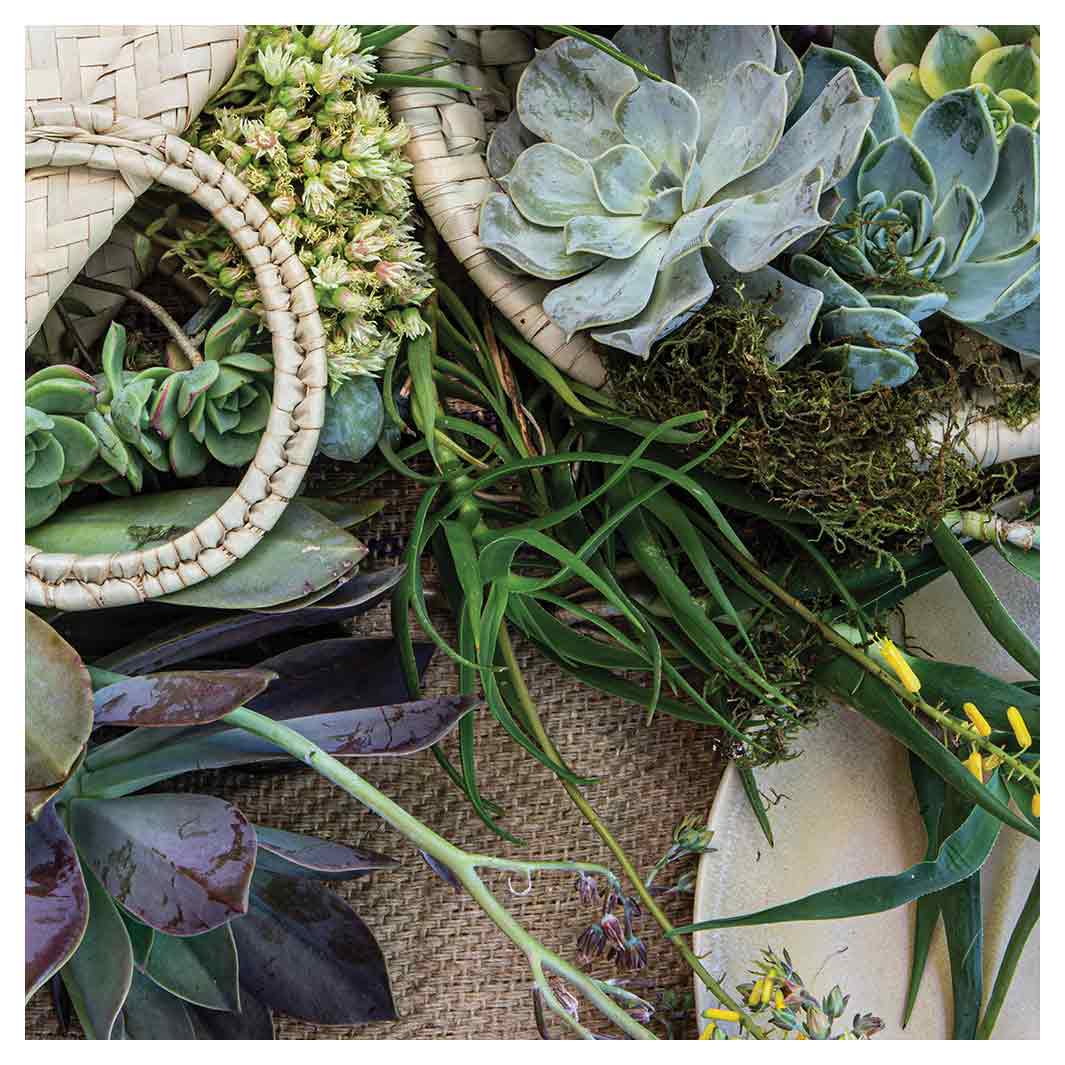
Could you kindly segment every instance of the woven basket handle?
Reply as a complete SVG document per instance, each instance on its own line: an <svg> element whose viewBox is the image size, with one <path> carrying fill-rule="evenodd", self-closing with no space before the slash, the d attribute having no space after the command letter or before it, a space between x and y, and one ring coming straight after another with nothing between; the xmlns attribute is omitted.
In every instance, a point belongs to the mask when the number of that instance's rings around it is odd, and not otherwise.
<svg viewBox="0 0 1065 1065"><path fill-rule="evenodd" d="M26 169L80 166L118 172L135 194L156 182L186 194L224 226L254 271L272 340L275 372L271 412L256 453L236 490L221 507L191 530L159 546L119 553L84 556L44 552L27 544L25 551L26 603L69 611L127 605L187 588L218 573L249 553L277 521L296 492L314 455L323 419L327 378L323 329L311 280L266 208L217 160L150 121L119 116L112 109L82 105L55 105L26 108Z"/></svg>

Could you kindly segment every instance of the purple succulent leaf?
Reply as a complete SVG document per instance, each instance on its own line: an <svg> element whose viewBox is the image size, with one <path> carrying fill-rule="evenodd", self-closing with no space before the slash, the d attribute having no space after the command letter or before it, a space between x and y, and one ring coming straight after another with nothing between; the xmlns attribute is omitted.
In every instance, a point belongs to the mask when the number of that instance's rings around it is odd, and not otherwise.
<svg viewBox="0 0 1065 1065"><path fill-rule="evenodd" d="M351 879L377 870L395 868L399 863L388 857L374 852L319 838L265 826L255 825L258 844L256 870L265 869L291 876L307 876L318 879L331 880Z"/></svg>
<svg viewBox="0 0 1065 1065"><path fill-rule="evenodd" d="M142 971L164 990L188 1003L209 1009L238 1012L241 1004L238 982L238 958L230 924L225 924L201 935L180 937L156 934Z"/></svg>
<svg viewBox="0 0 1065 1065"><path fill-rule="evenodd" d="M215 721L248 702L264 691L275 675L265 670L239 669L206 671L175 671L130 678L98 690L94 695L96 725L162 726L199 725Z"/></svg>
<svg viewBox="0 0 1065 1065"><path fill-rule="evenodd" d="M237 1013L205 1009L186 1003L187 1011L198 1039L221 1040L272 1040L274 1036L272 1017L268 1009L243 986L240 994L241 1010Z"/></svg>
<svg viewBox="0 0 1065 1065"><path fill-rule="evenodd" d="M396 1015L384 957L371 932L346 902L314 881L259 871L254 878L248 915L232 924L240 958L242 985L266 1006L309 1022L329 1025L354 1024L394 1019Z"/></svg>
<svg viewBox="0 0 1065 1065"><path fill-rule="evenodd" d="M256 840L251 825L237 808L215 797L188 794L158 794L104 800L76 799L70 803L70 824L80 853L112 897L142 922L167 934L180 936L197 935L217 927L247 910L249 883L255 860Z"/></svg>
<svg viewBox="0 0 1065 1065"><path fill-rule="evenodd" d="M26 995L30 997L64 965L80 944L88 921L88 905L87 890L74 846L53 805L48 804L35 821L26 827L25 876Z"/></svg>
<svg viewBox="0 0 1065 1065"><path fill-rule="evenodd" d="M454 873L450 868L423 850L418 852L428 866L446 883L450 886L457 892L461 890L461 885Z"/></svg>
<svg viewBox="0 0 1065 1065"><path fill-rule="evenodd" d="M161 988L139 971L134 971L129 994L122 1012L121 1025L116 1023L111 1038L170 1040L189 1040L197 1038L191 1017L189 1005Z"/></svg>

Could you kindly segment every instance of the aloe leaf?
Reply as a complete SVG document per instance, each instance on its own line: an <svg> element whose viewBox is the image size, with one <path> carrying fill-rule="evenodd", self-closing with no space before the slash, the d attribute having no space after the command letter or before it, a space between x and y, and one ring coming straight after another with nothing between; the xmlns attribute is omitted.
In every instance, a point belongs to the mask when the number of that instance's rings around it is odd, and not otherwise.
<svg viewBox="0 0 1065 1065"><path fill-rule="evenodd" d="M591 162L596 191L599 202L610 212L617 215L639 215L646 209L652 195L651 183L657 171L650 159L637 147L631 144L621 144L610 148Z"/></svg>
<svg viewBox="0 0 1065 1065"><path fill-rule="evenodd" d="M74 799L69 804L71 830L77 840L79 852L116 902L154 929L173 935L196 935L217 927L246 910L248 886L255 858L255 832L237 808L216 798L194 794L173 795L152 794L108 800Z"/></svg>
<svg viewBox="0 0 1065 1065"><path fill-rule="evenodd" d="M26 956L25 971L27 1000L66 964L81 942L86 929L89 915L87 889L73 844L53 805L49 803L25 830L25 936Z"/></svg>
<svg viewBox="0 0 1065 1065"><path fill-rule="evenodd" d="M973 810L959 828L945 839L934 861L923 861L896 875L869 878L809 895L801 899L735 917L712 919L673 929L676 935L717 928L772 924L793 921L842 919L887 911L962 881L981 868L997 838L1002 823L983 810ZM993 777L986 786L1003 801L1006 789Z"/></svg>
<svg viewBox="0 0 1065 1065"><path fill-rule="evenodd" d="M698 103L684 88L669 81L652 81L644 79L630 92L618 101L614 116L626 142L641 150L657 170L666 167L679 176L685 174L684 147L696 144L700 131L700 115Z"/></svg>
<svg viewBox="0 0 1065 1065"><path fill-rule="evenodd" d="M941 521L931 531L932 541L944 562L954 575L961 589L992 637L1014 660L1035 677L1039 677L1039 651L1010 615L997 596L987 579L947 525Z"/></svg>
<svg viewBox="0 0 1065 1065"><path fill-rule="evenodd" d="M256 824L255 829L258 844L256 871L264 869L292 877L306 877L325 880L344 880L362 876L374 871L394 868L399 864L393 859L374 852L311 836Z"/></svg>
<svg viewBox="0 0 1065 1065"><path fill-rule="evenodd" d="M208 1009L238 1012L241 1006L238 982L238 960L231 925L225 924L201 935L178 937L157 933L143 970L146 975L167 992L188 1002Z"/></svg>
<svg viewBox="0 0 1065 1065"><path fill-rule="evenodd" d="M314 881L258 871L253 880L249 912L232 926L240 958L242 986L263 1004L313 1024L348 1025L394 1019L396 1015L383 954L370 931L346 902Z"/></svg>
<svg viewBox="0 0 1065 1065"><path fill-rule="evenodd" d="M991 259L1018 252L1039 234L1039 137L1021 124L1014 124L1008 131L999 151L998 166L993 184L982 202L985 219L984 234L974 253L977 259Z"/></svg>

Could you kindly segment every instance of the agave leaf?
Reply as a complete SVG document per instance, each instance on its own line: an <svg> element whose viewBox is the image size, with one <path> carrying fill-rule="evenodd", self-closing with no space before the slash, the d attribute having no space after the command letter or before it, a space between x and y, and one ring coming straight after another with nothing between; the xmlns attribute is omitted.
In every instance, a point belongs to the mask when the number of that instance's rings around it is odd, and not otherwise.
<svg viewBox="0 0 1065 1065"><path fill-rule="evenodd" d="M558 144L539 142L522 153L507 176L499 180L514 204L527 221L535 225L558 228L575 216L603 213L596 191L592 168L587 160Z"/></svg>
<svg viewBox="0 0 1065 1065"><path fill-rule="evenodd" d="M981 260L1013 254L1033 240L1039 233L1039 139L1032 131L1015 123L1008 131L999 151L998 167L993 184L982 202L985 220L983 237L973 256Z"/></svg>
<svg viewBox="0 0 1065 1065"><path fill-rule="evenodd" d="M892 347L909 348L920 336L920 330L910 319L892 310L881 308L859 308L840 308L823 315L820 321L821 340L829 342L845 339L872 341Z"/></svg>
<svg viewBox="0 0 1065 1065"><path fill-rule="evenodd" d="M666 80L673 80L674 76L669 41L669 27L665 25L643 26L630 26L622 26L613 37L614 46Z"/></svg>
<svg viewBox="0 0 1065 1065"><path fill-rule="evenodd" d="M714 288L700 254L696 251L663 268L659 272L649 303L638 316L615 327L610 332L592 332L592 337L601 342L646 359L654 342L676 329L709 300Z"/></svg>
<svg viewBox="0 0 1065 1065"><path fill-rule="evenodd" d="M615 110L615 120L627 143L638 147L656 168L668 167L676 175L683 175L688 170L684 157L684 146L696 144L700 129L700 114L697 102L685 89L668 81L657 82L643 79L634 90L620 99Z"/></svg>
<svg viewBox="0 0 1065 1065"><path fill-rule="evenodd" d="M873 45L876 61L886 75L902 64L919 64L925 48L936 30L936 26L915 26L881 25L876 30Z"/></svg>
<svg viewBox="0 0 1065 1065"><path fill-rule="evenodd" d="M637 78L631 68L607 55L594 46L573 38L565 38L536 54L521 76L516 92L516 109L523 125L542 140L560 145L587 159L594 158L623 139L614 119L614 109L619 99L637 86Z"/></svg>
<svg viewBox="0 0 1065 1065"><path fill-rule="evenodd" d="M964 322L992 321L1009 316L1023 309L1039 296L1040 260L1040 247L1038 243L1014 255L984 262L968 262L942 281L942 286L951 299L948 310L950 316Z"/></svg>
<svg viewBox="0 0 1065 1065"><path fill-rule="evenodd" d="M639 148L629 144L623 144L612 147L591 162L598 200L613 214L643 214L652 196L651 183L657 172L655 166Z"/></svg>
<svg viewBox="0 0 1065 1065"><path fill-rule="evenodd" d="M922 88L918 67L912 64L904 64L892 69L884 81L898 109L900 127L902 132L907 135L912 134L914 124L922 112L933 101Z"/></svg>
<svg viewBox="0 0 1065 1065"><path fill-rule="evenodd" d="M25 830L25 884L26 999L30 997L62 968L81 943L88 921L88 901L86 887L73 844L60 820L53 804L49 804Z"/></svg>
<svg viewBox="0 0 1065 1065"><path fill-rule="evenodd" d="M957 271L970 257L983 236L984 228L984 211L970 189L964 186L955 186L943 199L935 213L932 232L934 237L942 237L945 242L944 257L936 273L937 279L942 279Z"/></svg>
<svg viewBox="0 0 1065 1065"><path fill-rule="evenodd" d="M568 254L587 253L611 259L627 259L634 255L656 235L663 231L662 224L645 221L638 217L628 216L580 216L571 219L565 226L566 249Z"/></svg>
<svg viewBox="0 0 1065 1065"><path fill-rule="evenodd" d="M505 194L492 194L486 198L481 207L479 225L479 235L483 246L497 253L528 274L547 280L559 280L583 273L602 261L599 256L583 254L570 255L566 252L564 231L534 225L525 219Z"/></svg>
<svg viewBox="0 0 1065 1065"><path fill-rule="evenodd" d="M118 1035L119 1024L111 1038L169 1040L187 1040L197 1038L188 1008L183 1001L167 992L138 971L134 971L128 996L122 1012L121 1024L122 1034Z"/></svg>
<svg viewBox="0 0 1065 1065"><path fill-rule="evenodd" d="M515 109L492 132L486 150L486 161L488 170L492 177L499 179L508 174L523 151L537 142L537 137L524 127Z"/></svg>
<svg viewBox="0 0 1065 1065"><path fill-rule="evenodd" d="M923 112L914 125L912 138L936 173L938 194L941 201L955 185L966 185L978 200L982 200L993 184L997 169L999 152L992 119L983 95L973 87L939 97Z"/></svg>
<svg viewBox="0 0 1065 1065"><path fill-rule="evenodd" d="M863 199L873 191L881 191L887 203L892 203L902 192L918 193L933 203L937 201L937 189L936 176L932 166L916 146L906 136L897 136L878 145L864 157L858 169L857 184L857 195Z"/></svg>
<svg viewBox="0 0 1065 1065"><path fill-rule="evenodd" d="M731 71L737 64L747 61L757 62L772 71L776 61L776 40L771 26L698 26L669 26L670 49L676 82L690 93L697 103L701 117L701 127L697 147L699 157L703 155L718 124L725 105L725 84Z"/></svg>
<svg viewBox="0 0 1065 1065"><path fill-rule="evenodd" d="M87 1037L92 1039L108 1040L129 991L133 973L134 959L129 934L116 906L90 869L83 869L89 907L89 919L80 946L61 971L62 979Z"/></svg>
<svg viewBox="0 0 1065 1065"><path fill-rule="evenodd" d="M842 279L832 268L807 255L795 255L790 262L790 272L797 281L822 293L824 298L823 307L826 311L844 307L862 307L870 305L868 300L855 288Z"/></svg>
<svg viewBox="0 0 1065 1065"><path fill-rule="evenodd" d="M250 908L246 916L232 925L240 957L242 985L267 1006L314 1024L355 1024L392 1019L396 1016L384 958L369 929L343 900L314 881L259 871L254 876Z"/></svg>
<svg viewBox="0 0 1065 1065"><path fill-rule="evenodd" d="M326 880L345 880L365 875L376 870L395 868L398 864L395 860L377 853L318 838L269 827L255 825L258 844L256 871L265 869L293 877L307 877Z"/></svg>
<svg viewBox="0 0 1065 1065"><path fill-rule="evenodd" d="M181 937L156 934L143 972L167 992L193 1004L209 1009L238 1012L242 1006L238 983L238 961L236 948L230 924L223 925L200 935Z"/></svg>
<svg viewBox="0 0 1065 1065"><path fill-rule="evenodd" d="M255 833L238 809L214 797L190 794L172 795L152 794L106 800L74 799L69 805L71 828L82 856L115 900L144 923L169 935L199 935L246 911L248 886L255 859Z"/></svg>
<svg viewBox="0 0 1065 1065"><path fill-rule="evenodd" d="M921 81L926 93L935 100L952 91L963 89L970 85L971 72L976 63L984 53L997 47L1000 43L993 33L983 27L947 25L939 28L928 42L919 63Z"/></svg>
<svg viewBox="0 0 1065 1065"><path fill-rule="evenodd" d="M264 690L274 675L264 670L176 671L126 679L96 691L95 696L95 725L163 726L198 725L217 720L246 703Z"/></svg>
<svg viewBox="0 0 1065 1065"><path fill-rule="evenodd" d="M1040 302L1038 298L1023 309L1005 318L989 321L966 324L969 328L1027 356L1040 357Z"/></svg>
<svg viewBox="0 0 1065 1065"><path fill-rule="evenodd" d="M649 241L642 250L629 260L607 260L580 278L552 290L543 301L544 310L569 339L580 329L615 324L635 317L647 304L651 296L668 239L668 233L663 232Z"/></svg>
<svg viewBox="0 0 1065 1065"><path fill-rule="evenodd" d="M29 611L25 611L25 785L28 790L47 788L64 782L85 747L92 729L92 696L89 675L78 653L46 623Z"/></svg>

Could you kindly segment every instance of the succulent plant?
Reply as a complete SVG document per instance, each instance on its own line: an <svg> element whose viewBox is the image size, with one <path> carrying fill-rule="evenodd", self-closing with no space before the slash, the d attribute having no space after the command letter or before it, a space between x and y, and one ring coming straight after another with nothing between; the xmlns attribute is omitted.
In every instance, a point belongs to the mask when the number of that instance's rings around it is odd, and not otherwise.
<svg viewBox="0 0 1065 1065"><path fill-rule="evenodd" d="M999 142L984 86L973 86L943 94L920 114L911 137L899 132L895 103L876 71L855 56L815 46L803 57L807 86L828 82L842 69L855 69L863 86L881 97L856 167L836 188L843 201L833 224L811 251L791 257L791 277L824 293L824 309L818 326L822 357L848 367L857 389L902 384L916 373L921 321L938 311L1027 355L1039 355L1039 135L1016 122Z"/></svg>
<svg viewBox="0 0 1065 1065"><path fill-rule="evenodd" d="M201 768L286 760L284 753L226 721L226 715L243 705L286 725L338 757L411 753L439 740L475 705L471 698L451 697L409 702L392 641L338 638L293 645L289 633L321 620L319 609L268 615L273 647L288 648L261 661L264 631L248 613L178 623L134 646L112 648L105 667L85 665L75 648L37 616L27 613L26 997L50 983L62 1013L71 1005L88 1038L272 1039L271 1009L319 1024L356 1024L395 1017L385 960L373 935L348 904L321 882L352 879L397 864L379 854L315 837L252 824L233 804L194 792L142 794L144 787ZM215 659L223 648L235 665L147 672L210 654ZM65 615L69 633L101 638L79 615ZM432 646L419 646L416 660L424 670Z"/></svg>
<svg viewBox="0 0 1065 1065"><path fill-rule="evenodd" d="M569 338L583 329L603 344L646 358L653 343L678 327L717 291L723 299L735 299L738 285L748 298L767 298L785 323L770 339L771 356L782 365L806 343L821 300L768 265L786 249L822 230L833 215L832 191L853 164L877 101L863 96L853 72L843 68L815 97L804 91L799 61L772 26L622 28L614 43L663 79L654 81L588 43L567 37L535 55L516 88L516 112L496 131L488 150L489 167L506 192L489 195L481 208L480 235L484 245L524 273L561 282L544 300L544 310Z"/></svg>

